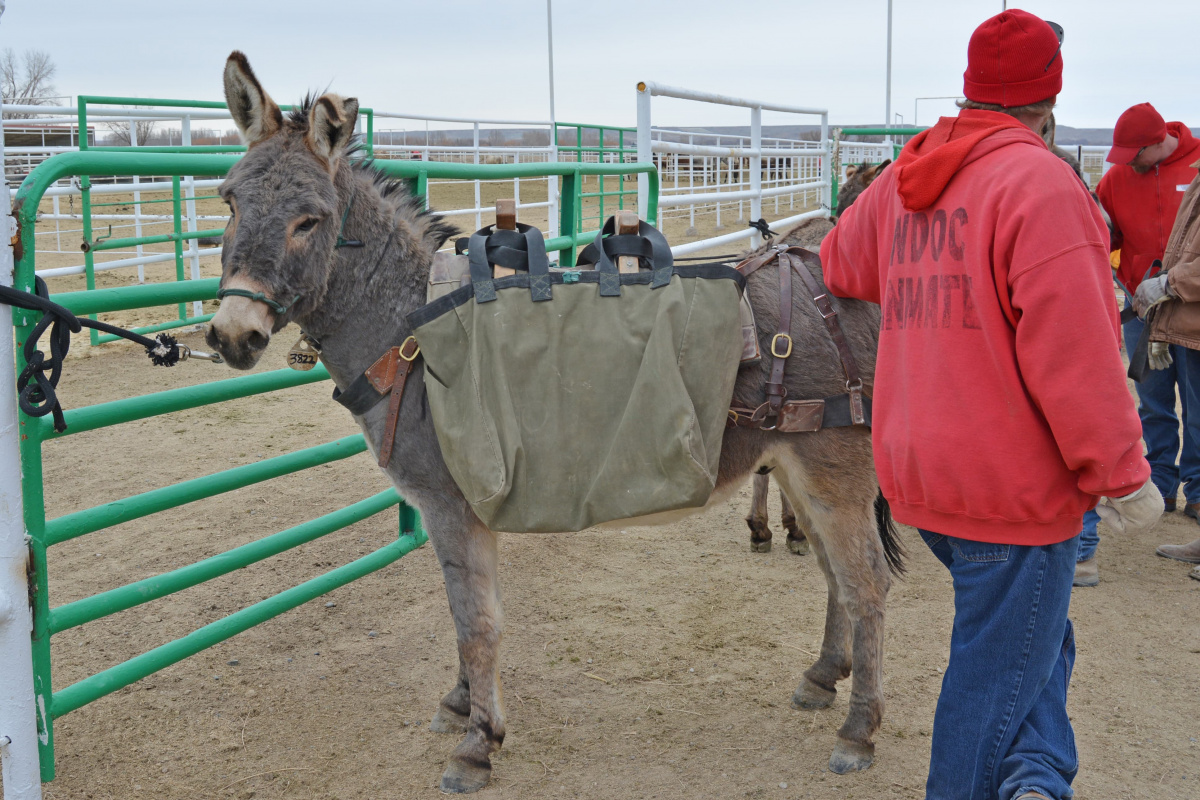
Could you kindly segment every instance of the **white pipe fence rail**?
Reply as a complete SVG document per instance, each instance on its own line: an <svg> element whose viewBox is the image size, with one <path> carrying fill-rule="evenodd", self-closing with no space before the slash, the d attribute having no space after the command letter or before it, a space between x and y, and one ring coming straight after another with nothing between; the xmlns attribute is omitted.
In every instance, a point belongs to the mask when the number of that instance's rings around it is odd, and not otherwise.
<svg viewBox="0 0 1200 800"><path fill-rule="evenodd" d="M737 202L739 219L745 220L743 203L750 201L750 220L761 219L763 199L775 199L775 213L779 213L779 198L789 196L792 209L798 193L804 206L809 206L809 192L814 194L818 207L772 224L786 224L829 213L831 149L827 110L769 103L646 82L637 84L637 160L654 162L660 166L660 208L667 209L687 207L690 221L689 233L694 234L696 210L713 212L720 229L722 204ZM750 137L653 128L652 97L656 96L750 109ZM820 138L816 143L762 136L762 111L821 117ZM761 243L761 234L752 227L672 248L677 255L749 238L753 248ZM639 176L638 209L644 218L649 186L644 176ZM727 138L733 140L733 146L724 145ZM681 177L686 177L687 185L681 185ZM696 187L697 174L702 182Z"/></svg>

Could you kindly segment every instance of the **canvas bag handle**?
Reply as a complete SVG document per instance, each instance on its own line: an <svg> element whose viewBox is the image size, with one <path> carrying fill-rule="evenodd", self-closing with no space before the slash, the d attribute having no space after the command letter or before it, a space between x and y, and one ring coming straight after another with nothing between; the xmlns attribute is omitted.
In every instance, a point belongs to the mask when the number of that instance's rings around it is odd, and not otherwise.
<svg viewBox="0 0 1200 800"><path fill-rule="evenodd" d="M579 264L594 264L597 271L601 273L601 296L620 296L619 270L612 260L612 256L634 256L645 259L653 272L651 287L656 288L669 284L673 269L673 258L667 241L658 230L644 221L640 221L637 235L615 234L615 217L610 217L597 235L596 240L582 251L579 257Z"/></svg>
<svg viewBox="0 0 1200 800"><path fill-rule="evenodd" d="M658 288L669 284L673 269L673 257L665 237L655 228L644 221L639 222L638 235L615 235L615 217L610 217L597 235L595 241L581 252L578 260L578 264L595 264L596 270L601 273L600 292L601 296L621 296L618 268L610 256L637 256L648 261L653 271L651 288Z"/></svg>
<svg viewBox="0 0 1200 800"><path fill-rule="evenodd" d="M528 273L531 298L534 302L551 300L549 262L542 233L532 226L517 222L517 231L497 230L490 224L471 235L468 244L468 260L476 304L496 300L496 292L490 264L497 264Z"/></svg>

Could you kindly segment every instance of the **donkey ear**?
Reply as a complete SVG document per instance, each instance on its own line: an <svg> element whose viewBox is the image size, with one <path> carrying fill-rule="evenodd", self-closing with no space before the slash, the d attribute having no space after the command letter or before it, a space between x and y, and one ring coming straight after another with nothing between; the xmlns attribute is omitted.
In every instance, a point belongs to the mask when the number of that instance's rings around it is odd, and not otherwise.
<svg viewBox="0 0 1200 800"><path fill-rule="evenodd" d="M312 151L331 165L335 162L337 157L351 140L358 117L359 101L355 98L342 98L337 95L328 93L321 96L314 102L309 114L309 127L306 137L306 142Z"/></svg>
<svg viewBox="0 0 1200 800"><path fill-rule="evenodd" d="M854 176L858 172L859 168L857 165L850 165L846 167L845 174L847 180Z"/></svg>
<svg viewBox="0 0 1200 800"><path fill-rule="evenodd" d="M1056 120L1052 111L1043 124L1041 129L1040 134L1047 146L1051 148L1055 147L1056 131Z"/></svg>
<svg viewBox="0 0 1200 800"><path fill-rule="evenodd" d="M891 158L881 163L870 168L866 174L865 177L868 182L873 181L891 162Z"/></svg>
<svg viewBox="0 0 1200 800"><path fill-rule="evenodd" d="M236 125L247 145L251 147L275 134L282 126L283 118L278 106L263 89L243 52L233 51L227 60L224 72L224 89L227 104Z"/></svg>

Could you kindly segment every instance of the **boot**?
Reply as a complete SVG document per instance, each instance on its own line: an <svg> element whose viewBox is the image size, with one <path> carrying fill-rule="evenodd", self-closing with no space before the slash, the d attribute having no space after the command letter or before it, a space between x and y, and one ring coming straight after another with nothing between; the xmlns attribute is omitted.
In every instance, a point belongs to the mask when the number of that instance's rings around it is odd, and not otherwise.
<svg viewBox="0 0 1200 800"><path fill-rule="evenodd" d="M1164 498L1164 513L1174 513L1177 509L1177 500L1174 496L1169 498ZM1193 513L1188 516L1195 516ZM1200 503L1195 505L1200 506Z"/></svg>
<svg viewBox="0 0 1200 800"><path fill-rule="evenodd" d="M1156 549L1156 554L1163 557L1181 561L1187 563L1196 564L1200 564L1200 539L1197 539L1187 544L1181 545L1174 545L1168 544L1160 546ZM1192 505L1187 506L1191 509Z"/></svg>
<svg viewBox="0 0 1200 800"><path fill-rule="evenodd" d="M1073 586L1078 587L1090 587L1098 585L1099 581L1098 572L1098 565L1094 556L1084 561L1080 561L1076 563L1073 581Z"/></svg>

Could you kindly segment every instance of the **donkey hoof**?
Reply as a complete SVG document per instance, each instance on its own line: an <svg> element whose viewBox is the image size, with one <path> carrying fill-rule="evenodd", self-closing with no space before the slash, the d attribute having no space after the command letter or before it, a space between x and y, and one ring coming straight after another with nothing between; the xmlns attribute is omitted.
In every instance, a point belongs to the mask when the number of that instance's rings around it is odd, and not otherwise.
<svg viewBox="0 0 1200 800"><path fill-rule="evenodd" d="M771 551L772 544L771 539L759 542L751 541L750 546L752 552L761 553L767 553Z"/></svg>
<svg viewBox="0 0 1200 800"><path fill-rule="evenodd" d="M806 537L794 538L789 535L787 539L787 545L790 552L797 555L807 555L810 551L810 544Z"/></svg>
<svg viewBox="0 0 1200 800"><path fill-rule="evenodd" d="M451 760L442 776L440 786L441 791L445 793L472 793L485 787L489 783L491 772L490 762L485 759L481 762L469 762L455 758Z"/></svg>
<svg viewBox="0 0 1200 800"><path fill-rule="evenodd" d="M439 706L439 709L430 723L429 728L433 733L448 734L452 733L461 734L466 731L469 717L452 710L444 706Z"/></svg>
<svg viewBox="0 0 1200 800"><path fill-rule="evenodd" d="M805 710L815 710L827 708L833 704L837 693L836 689L827 689L816 684L806 678L802 682L793 695L791 703L794 708Z"/></svg>
<svg viewBox="0 0 1200 800"><path fill-rule="evenodd" d="M829 762L829 770L837 774L845 774L869 768L873 764L875 745L869 744L855 743L839 739Z"/></svg>

